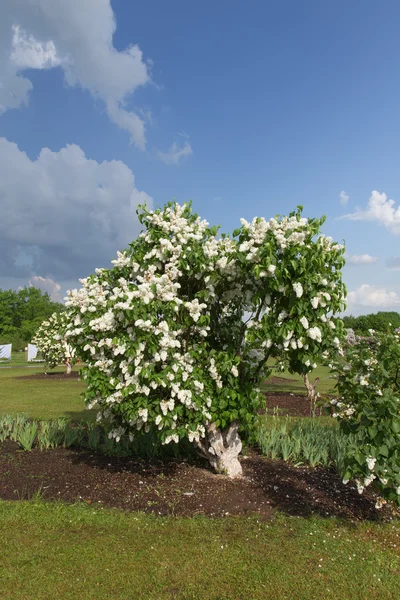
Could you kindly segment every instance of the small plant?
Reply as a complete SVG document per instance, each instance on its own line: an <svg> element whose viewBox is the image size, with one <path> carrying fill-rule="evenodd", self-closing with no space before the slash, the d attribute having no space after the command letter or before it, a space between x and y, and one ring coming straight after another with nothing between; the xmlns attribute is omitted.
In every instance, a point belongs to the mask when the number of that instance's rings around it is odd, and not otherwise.
<svg viewBox="0 0 400 600"><path fill-rule="evenodd" d="M3 442L10 437L14 424L14 419L12 416L8 415L3 415L5 416L0 417L0 442Z"/></svg>
<svg viewBox="0 0 400 600"><path fill-rule="evenodd" d="M37 435L38 429L38 425L36 421L27 422L19 428L17 439L16 441L18 442L22 449L26 451L30 451L33 447Z"/></svg>
<svg viewBox="0 0 400 600"><path fill-rule="evenodd" d="M67 421L63 418L53 420L40 422L40 428L38 432L38 445L41 450L59 447L63 444L65 436L65 430L67 425Z"/></svg>
<svg viewBox="0 0 400 600"><path fill-rule="evenodd" d="M64 434L63 445L66 449L75 446L79 446L83 440L84 434L82 428L77 426L75 427L71 424L67 424L64 430Z"/></svg>
<svg viewBox="0 0 400 600"><path fill-rule="evenodd" d="M25 415L18 415L13 419L12 424L12 426L9 434L9 438L13 441L18 441L18 437L20 429L24 426L28 419Z"/></svg>
<svg viewBox="0 0 400 600"><path fill-rule="evenodd" d="M265 421L257 426L255 430L255 441L259 446L263 455L272 459L280 459L298 464L306 463L313 467L319 465L327 467L331 464L336 464L338 468L342 465L349 444L355 442L355 438L350 439L335 426L321 424L313 420L305 419L298 420L294 426L290 428L287 420L281 424L278 419L274 419L271 427Z"/></svg>
<svg viewBox="0 0 400 600"><path fill-rule="evenodd" d="M98 425L93 423L88 423L87 428L87 445L90 450L97 451L99 450L101 437L100 429Z"/></svg>

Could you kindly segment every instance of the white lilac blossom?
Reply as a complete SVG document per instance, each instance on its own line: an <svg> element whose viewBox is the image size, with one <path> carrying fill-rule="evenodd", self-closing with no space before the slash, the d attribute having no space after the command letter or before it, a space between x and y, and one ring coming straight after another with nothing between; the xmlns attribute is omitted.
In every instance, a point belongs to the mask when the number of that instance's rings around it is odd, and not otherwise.
<svg viewBox="0 0 400 600"><path fill-rule="evenodd" d="M303 294L303 287L301 283L299 282L297 282L292 284L293 289L295 292L297 298L301 298Z"/></svg>
<svg viewBox="0 0 400 600"><path fill-rule="evenodd" d="M58 313L54 313L46 320L42 322L38 330L32 340L32 343L36 345L45 362L49 368L53 368L64 363L67 367L67 373L71 372L72 365L76 362L76 350L71 340L66 338L65 333L69 324L67 314L63 312ZM74 330L79 332L80 318L78 314L74 319L73 324ZM88 349L91 349L94 353L94 348L88 345Z"/></svg>
<svg viewBox="0 0 400 600"><path fill-rule="evenodd" d="M332 346L333 334L329 322L316 321L317 315L311 305L315 292L315 283L321 281L317 297L325 304L325 313L334 316L342 307L346 292L340 275L344 249L319 233L323 220L303 218L299 210L287 216L267 220L256 216L252 221L241 220L241 227L230 235L222 235L194 213L189 204L170 203L163 208L155 210L140 209L139 218L144 230L128 249L118 253L111 269L101 269L81 282L81 289L69 292L66 302L68 321L65 338L74 344L80 357L86 362L87 403L112 422L115 439L154 429L163 443L175 443L186 437L207 452L210 427L218 421L218 430L225 431L234 426L239 414L252 418L262 398L257 386L271 371L269 357L284 353L295 370L307 359L310 366L317 362L321 351L327 351ZM310 265L306 273L303 268L304 264Z"/></svg>
<svg viewBox="0 0 400 600"><path fill-rule="evenodd" d="M300 318L300 322L306 330L307 329L309 328L309 324L308 319L304 316Z"/></svg>

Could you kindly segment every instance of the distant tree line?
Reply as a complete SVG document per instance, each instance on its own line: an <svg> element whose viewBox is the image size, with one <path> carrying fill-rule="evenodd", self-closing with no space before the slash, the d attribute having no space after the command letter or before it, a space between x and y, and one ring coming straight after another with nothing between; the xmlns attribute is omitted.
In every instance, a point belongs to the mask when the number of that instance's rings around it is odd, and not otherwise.
<svg viewBox="0 0 400 600"><path fill-rule="evenodd" d="M60 303L52 301L48 293L40 290L34 287L26 287L18 291L10 290L0 290L0 344L13 343L13 350L23 350L28 342L30 342L43 320L49 317L52 313L62 311L65 307Z"/></svg>
<svg viewBox="0 0 400 600"><path fill-rule="evenodd" d="M382 311L373 314L361 315L357 317L351 316L347 316L343 318L345 327L353 329L356 334L363 335L367 335L369 329L382 332L387 332L389 324L396 328L400 328L400 313L392 311L393 312L386 312Z"/></svg>

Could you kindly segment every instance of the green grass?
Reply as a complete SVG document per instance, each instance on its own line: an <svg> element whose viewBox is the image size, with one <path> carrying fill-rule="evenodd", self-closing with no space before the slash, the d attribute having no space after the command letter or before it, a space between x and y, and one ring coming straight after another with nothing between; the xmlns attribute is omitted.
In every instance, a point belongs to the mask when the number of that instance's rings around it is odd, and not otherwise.
<svg viewBox="0 0 400 600"><path fill-rule="evenodd" d="M287 382L280 382L278 385L274 384L264 383L261 388L264 391L272 391L289 392L306 395L307 393L302 376L290 373L288 371L278 372L273 371L272 377L280 377L292 380ZM335 381L332 377L329 367L319 366L310 373L310 379L313 383L318 376L320 379L316 389L320 394L333 394ZM273 361L271 361L269 366L273 367Z"/></svg>
<svg viewBox="0 0 400 600"><path fill-rule="evenodd" d="M44 369L43 364L31 369L21 368L6 369L0 367L0 385L1 393L0 414L13 414L22 413L37 419L48 419L63 416L76 420L90 417L90 413L86 410L81 394L85 388L84 382L74 379L57 381L40 379L36 380L20 378L37 373L43 373ZM64 372L66 368L58 367L55 371Z"/></svg>
<svg viewBox="0 0 400 600"><path fill-rule="evenodd" d="M22 366L40 364L44 365L42 364L44 363L39 363L29 362L28 364L27 357L27 353L26 351L18 352L14 352L14 350L11 354L11 361L7 360L0 360L0 367L3 366Z"/></svg>
<svg viewBox="0 0 400 600"><path fill-rule="evenodd" d="M40 501L26 502L0 502L0 597L4 600L74 600L81 597L87 600L138 600L197 599L205 600L328 599L364 600L368 598L395 599L399 597L400 558L398 549L400 529L398 524L348 524L333 520L311 519L278 516L274 522L259 522L256 518L194 519L167 518L91 508L84 505L46 504Z"/></svg>

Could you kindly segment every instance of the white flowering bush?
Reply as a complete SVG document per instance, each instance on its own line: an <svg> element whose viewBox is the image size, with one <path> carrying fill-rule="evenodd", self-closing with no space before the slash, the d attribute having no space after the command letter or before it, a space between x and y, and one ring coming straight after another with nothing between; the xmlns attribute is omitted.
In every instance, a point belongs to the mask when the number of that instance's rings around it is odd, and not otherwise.
<svg viewBox="0 0 400 600"><path fill-rule="evenodd" d="M60 313L53 313L50 318L42 322L32 341L38 348L45 361L49 368L53 368L61 364L65 364L67 368L67 374L71 374L72 366L76 362L75 353L75 348L70 339L67 340L65 335L68 319L65 311Z"/></svg>
<svg viewBox="0 0 400 600"><path fill-rule="evenodd" d="M218 471L234 476L242 474L238 457L242 445L237 431L253 419L263 397L257 386L270 372L269 358L285 354L292 369L298 372L308 371L321 353L340 343L343 322L332 316L343 309L345 291L341 276L344 248L319 233L323 220L302 218L300 209L286 217L269 219L256 218L250 223L242 219L240 228L231 235L218 235L218 230L192 212L191 205L171 203L151 213L142 206L138 214L144 230L125 252L119 252L112 269L97 269L95 274L81 281L83 288L69 292L67 302L70 323L65 336L73 340L80 357L87 363L83 373L88 385L86 396L87 406L99 408L98 418L110 420L114 426L110 434L118 441L122 436L132 437L143 431L156 430L164 445L187 438L196 445Z"/></svg>
<svg viewBox="0 0 400 600"><path fill-rule="evenodd" d="M343 432L356 435L357 441L349 446L342 474L345 482L354 478L360 495L373 481L383 498L400 503L400 334L392 329L386 333L378 333L370 330L371 338L361 339L355 344L344 346L344 357L333 358L333 365L338 377L337 386L338 398L332 400L333 416L339 420Z"/></svg>

